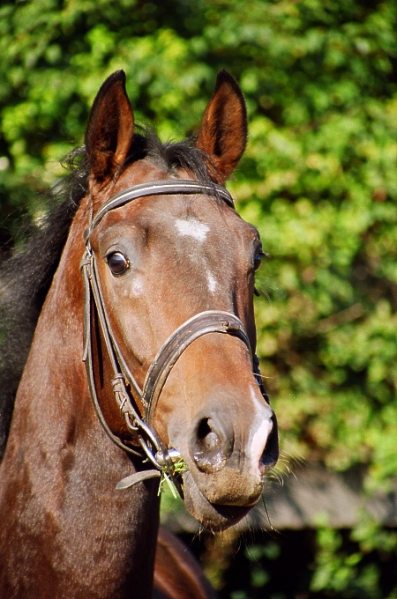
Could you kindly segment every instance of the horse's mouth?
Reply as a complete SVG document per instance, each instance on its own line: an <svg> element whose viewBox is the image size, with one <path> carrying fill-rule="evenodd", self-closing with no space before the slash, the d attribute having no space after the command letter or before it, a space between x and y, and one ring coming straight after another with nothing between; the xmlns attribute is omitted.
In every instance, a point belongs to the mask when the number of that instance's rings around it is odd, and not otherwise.
<svg viewBox="0 0 397 599"><path fill-rule="evenodd" d="M252 506L247 507L233 506L225 506L213 504L210 504L212 507L219 515L222 519L222 521L227 523L224 527L222 523L220 530L227 527L235 524L241 520L250 510ZM212 529L214 530L213 524Z"/></svg>
<svg viewBox="0 0 397 599"><path fill-rule="evenodd" d="M249 505L225 505L213 503L208 500L199 488L190 472L183 473L184 502L186 508L193 517L204 527L214 532L224 530L240 521L251 509L259 499L260 494L255 501L250 500Z"/></svg>

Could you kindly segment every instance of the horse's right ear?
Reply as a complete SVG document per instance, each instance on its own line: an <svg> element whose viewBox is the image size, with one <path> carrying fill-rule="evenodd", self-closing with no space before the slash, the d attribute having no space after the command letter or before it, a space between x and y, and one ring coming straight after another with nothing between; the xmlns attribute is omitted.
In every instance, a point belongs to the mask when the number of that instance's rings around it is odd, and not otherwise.
<svg viewBox="0 0 397 599"><path fill-rule="evenodd" d="M131 145L134 132L134 121L132 109L125 88L125 73L120 70L112 74L102 85L96 97L91 110L85 137L85 144L88 158L89 174L96 182L102 182L107 178L116 178L126 159Z"/></svg>

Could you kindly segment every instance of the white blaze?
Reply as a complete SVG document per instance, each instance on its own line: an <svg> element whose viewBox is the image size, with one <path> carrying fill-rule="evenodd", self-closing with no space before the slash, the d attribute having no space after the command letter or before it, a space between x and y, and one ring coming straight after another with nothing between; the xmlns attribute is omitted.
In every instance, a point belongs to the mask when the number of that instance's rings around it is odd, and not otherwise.
<svg viewBox="0 0 397 599"><path fill-rule="evenodd" d="M142 295L144 290L144 285L143 280L140 276L136 276L133 281L132 283L131 290L132 294L134 297L138 297Z"/></svg>
<svg viewBox="0 0 397 599"><path fill-rule="evenodd" d="M180 236L189 237L202 245L205 241L210 230L210 227L206 224L192 218L186 219L175 219L175 226ZM218 290L218 284L217 280L212 272L207 271L206 275L208 291L213 295ZM197 254L191 254L197 259L199 255Z"/></svg>
<svg viewBox="0 0 397 599"><path fill-rule="evenodd" d="M209 273L208 271L207 276L208 289L211 294L215 293L218 287L218 284L216 279L214 275L210 272Z"/></svg>
<svg viewBox="0 0 397 599"><path fill-rule="evenodd" d="M178 231L179 235L191 237L201 243L203 243L205 240L209 231L209 226L197 220L193 219L176 219L175 224Z"/></svg>

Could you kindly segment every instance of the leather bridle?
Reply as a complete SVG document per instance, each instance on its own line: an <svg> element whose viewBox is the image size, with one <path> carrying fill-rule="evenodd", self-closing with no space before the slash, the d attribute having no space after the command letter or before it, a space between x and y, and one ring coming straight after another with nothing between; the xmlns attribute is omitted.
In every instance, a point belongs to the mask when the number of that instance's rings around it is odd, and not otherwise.
<svg viewBox="0 0 397 599"><path fill-rule="evenodd" d="M95 254L91 248L90 237L94 229L107 213L136 199L148 196L171 194L205 194L215 196L234 208L234 203L229 193L224 187L214 184L205 184L190 180L169 180L160 182L147 183L129 188L113 197L104 204L92 219L85 234L85 251L81 264L85 292L84 311L84 355L90 392L94 406L100 422L108 435L113 442L128 453L145 457L149 460L153 468L137 472L119 482L116 488L126 488L142 480L163 475L169 476L182 495L180 479L176 472L175 464L180 458L179 452L172 448L165 448L153 426L153 416L162 390L173 367L185 349L201 336L211 333L220 333L235 336L242 340L247 347L252 358L253 370L257 381L266 400L268 399L260 378L257 359L252 350L249 338L240 319L232 313L215 310L204 311L193 316L178 327L162 345L148 370L142 389L131 372L112 331L100 285ZM104 342L112 371L111 382L115 398L128 430L132 436L133 445L113 433L105 418L99 402L94 372L93 349L93 328L94 310Z"/></svg>

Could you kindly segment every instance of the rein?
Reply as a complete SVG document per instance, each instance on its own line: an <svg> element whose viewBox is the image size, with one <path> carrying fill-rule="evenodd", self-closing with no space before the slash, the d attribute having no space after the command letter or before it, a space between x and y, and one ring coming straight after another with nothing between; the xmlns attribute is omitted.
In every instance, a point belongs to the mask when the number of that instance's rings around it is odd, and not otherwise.
<svg viewBox="0 0 397 599"><path fill-rule="evenodd" d="M215 196L234 208L233 201L229 193L224 187L214 184L202 184L196 181L186 180L176 180L149 183L131 187L113 197L104 204L94 217L84 235L86 249L81 264L85 292L84 307L84 352L83 359L86 365L89 388L94 407L100 422L110 439L119 447L129 453L147 459L154 468L134 473L120 481L116 488L121 489L127 488L145 479L159 477L170 477L182 497L182 489L177 464L181 462L181 456L175 448L165 448L152 425L154 413L162 390L174 365L188 346L201 336L211 333L227 334L240 338L245 344L252 358L254 375L267 402L269 400L259 378L258 361L252 350L248 336L240 319L232 313L215 310L204 311L193 316L178 327L162 345L147 372L142 389L131 372L124 358L111 328L99 281L95 254L91 248L90 237L94 229L107 213L136 199L148 196L179 193L188 194L205 194ZM93 354L93 335L92 324L95 313L106 348L112 371L111 381L114 395L127 427L137 445L133 447L113 433L104 416L99 402L94 373ZM140 414L139 403L143 407L144 414Z"/></svg>

